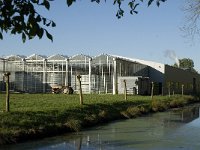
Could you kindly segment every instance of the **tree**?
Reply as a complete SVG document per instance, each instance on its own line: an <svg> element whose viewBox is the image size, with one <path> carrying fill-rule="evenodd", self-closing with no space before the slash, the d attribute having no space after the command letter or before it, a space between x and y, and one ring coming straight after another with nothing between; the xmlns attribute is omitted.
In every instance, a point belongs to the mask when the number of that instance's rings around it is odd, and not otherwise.
<svg viewBox="0 0 200 150"><path fill-rule="evenodd" d="M186 21L184 25L181 29L184 31L185 35L186 36L192 38L193 40L196 35L200 35L199 23L200 13L200 0L186 0L186 4L183 10L186 12Z"/></svg>
<svg viewBox="0 0 200 150"><path fill-rule="evenodd" d="M12 34L21 34L23 42L25 42L27 37L30 39L35 38L33 37L37 36L42 39L44 32L46 32L46 36L51 40L53 40L53 39L52 35L48 33L48 31L44 28L50 26L55 27L56 25L54 22L44 17L35 10L35 5L44 7L49 10L50 8L50 1L53 1L51 0L0 0L0 39L3 39L3 32L8 32L8 31Z"/></svg>
<svg viewBox="0 0 200 150"><path fill-rule="evenodd" d="M49 27L54 27L57 25L53 21L48 19L40 14L36 11L35 7L42 7L45 9L49 10L50 8L50 2L55 1L53 0L0 0L0 39L3 39L3 33L6 32L4 33L18 34L22 36L22 40L24 43L27 39L31 39L37 36L40 40L43 36L45 32L47 37L47 38L53 41L53 36L48 32L46 28ZM130 14L135 14L139 13L136 10L136 9L140 3L143 3L143 0L128 0L128 4L130 9ZM121 6L124 1L125 0L113 0L113 5L118 5L118 10L116 14L117 18L121 18L123 16L124 12L124 11ZM149 3L146 5L150 6L153 2L156 2L156 5L159 6L160 2L164 2L167 0L145 0ZM66 0L67 5L68 7L72 5L77 0ZM91 0L91 2L94 2L99 3L103 0Z"/></svg>
<svg viewBox="0 0 200 150"><path fill-rule="evenodd" d="M194 67L194 63L192 59L188 58L182 58L184 59L179 59L179 64L180 66L178 67L191 69Z"/></svg>
<svg viewBox="0 0 200 150"><path fill-rule="evenodd" d="M194 68L194 63L192 59L188 58L182 58L184 59L179 59L179 64L176 63L172 66L177 67L178 67L182 69L190 70L190 71L194 72L198 73L197 72Z"/></svg>

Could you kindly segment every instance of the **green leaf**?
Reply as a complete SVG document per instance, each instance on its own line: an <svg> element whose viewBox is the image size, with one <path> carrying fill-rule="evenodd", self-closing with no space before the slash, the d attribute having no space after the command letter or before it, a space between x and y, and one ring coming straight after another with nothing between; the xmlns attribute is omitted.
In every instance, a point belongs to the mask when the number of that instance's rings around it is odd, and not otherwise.
<svg viewBox="0 0 200 150"><path fill-rule="evenodd" d="M133 9L134 11L138 5L139 7L139 3L135 5Z"/></svg>
<svg viewBox="0 0 200 150"><path fill-rule="evenodd" d="M151 5L154 0L149 0L148 5L149 7Z"/></svg>
<svg viewBox="0 0 200 150"><path fill-rule="evenodd" d="M160 6L160 2L164 2L168 0L157 0L157 2L156 3L158 7Z"/></svg>
<svg viewBox="0 0 200 150"><path fill-rule="evenodd" d="M52 21L52 27L55 27L56 26L55 22Z"/></svg>
<svg viewBox="0 0 200 150"><path fill-rule="evenodd" d="M100 0L91 0L91 2L95 2L99 4L100 2Z"/></svg>
<svg viewBox="0 0 200 150"><path fill-rule="evenodd" d="M129 2L128 5L131 7L129 8L133 8L133 2Z"/></svg>
<svg viewBox="0 0 200 150"><path fill-rule="evenodd" d="M36 18L37 23L38 22L41 22L41 16L39 14Z"/></svg>
<svg viewBox="0 0 200 150"><path fill-rule="evenodd" d="M158 7L160 6L160 2L158 0L156 3Z"/></svg>
<svg viewBox="0 0 200 150"><path fill-rule="evenodd" d="M22 40L24 44L26 40L26 36L24 32L22 34Z"/></svg>
<svg viewBox="0 0 200 150"><path fill-rule="evenodd" d="M49 10L50 9L50 5L48 1L46 0L44 2L44 6Z"/></svg>
<svg viewBox="0 0 200 150"><path fill-rule="evenodd" d="M39 0L30 0L34 3L39 4Z"/></svg>
<svg viewBox="0 0 200 150"><path fill-rule="evenodd" d="M40 40L43 36L44 30L43 28L40 28L38 32L37 33L37 34Z"/></svg>
<svg viewBox="0 0 200 150"><path fill-rule="evenodd" d="M47 30L45 30L47 38L51 40L53 43L53 38L51 34L49 34Z"/></svg>
<svg viewBox="0 0 200 150"><path fill-rule="evenodd" d="M1 32L0 35L0 39L3 40L3 36Z"/></svg>
<svg viewBox="0 0 200 150"><path fill-rule="evenodd" d="M44 26L46 23L46 18L42 18Z"/></svg>
<svg viewBox="0 0 200 150"><path fill-rule="evenodd" d="M77 0L66 0L66 4L67 2L68 7L72 5L72 3L76 1Z"/></svg>
<svg viewBox="0 0 200 150"><path fill-rule="evenodd" d="M35 23L36 24L30 25L33 27L29 28L29 37L35 37L37 34L39 30L40 29L39 24Z"/></svg>
<svg viewBox="0 0 200 150"><path fill-rule="evenodd" d="M46 24L47 27L50 26L51 22L50 22Z"/></svg>
<svg viewBox="0 0 200 150"><path fill-rule="evenodd" d="M13 30L12 28L11 34L16 34L16 32L15 27Z"/></svg>
<svg viewBox="0 0 200 150"><path fill-rule="evenodd" d="M130 12L133 16L133 13L138 14L138 11L132 10Z"/></svg>

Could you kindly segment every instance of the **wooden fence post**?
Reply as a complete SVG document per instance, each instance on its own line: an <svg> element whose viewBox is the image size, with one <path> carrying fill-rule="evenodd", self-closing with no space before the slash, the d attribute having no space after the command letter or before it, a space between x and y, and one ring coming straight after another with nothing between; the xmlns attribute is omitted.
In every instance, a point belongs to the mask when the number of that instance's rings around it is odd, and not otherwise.
<svg viewBox="0 0 200 150"><path fill-rule="evenodd" d="M10 96L9 87L9 78L10 72L6 72L4 75L6 82L6 112L9 112L10 110L9 100Z"/></svg>
<svg viewBox="0 0 200 150"><path fill-rule="evenodd" d="M127 100L127 91L126 80L122 80L124 81L124 90L125 100Z"/></svg>
<svg viewBox="0 0 200 150"><path fill-rule="evenodd" d="M184 94L184 85L182 83L182 97Z"/></svg>
<svg viewBox="0 0 200 150"><path fill-rule="evenodd" d="M168 96L171 97L171 83L169 81L168 86Z"/></svg>
<svg viewBox="0 0 200 150"><path fill-rule="evenodd" d="M154 82L151 82L152 85L151 90L151 99L153 99L154 89Z"/></svg>
<svg viewBox="0 0 200 150"><path fill-rule="evenodd" d="M80 105L83 105L83 97L82 93L81 80L80 81L81 77L79 74L77 77L79 84L79 89L80 101Z"/></svg>

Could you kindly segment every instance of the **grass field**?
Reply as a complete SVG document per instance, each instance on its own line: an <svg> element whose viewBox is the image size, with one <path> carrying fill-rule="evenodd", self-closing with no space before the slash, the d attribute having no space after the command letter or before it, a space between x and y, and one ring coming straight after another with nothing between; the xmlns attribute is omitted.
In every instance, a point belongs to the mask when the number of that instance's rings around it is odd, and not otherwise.
<svg viewBox="0 0 200 150"><path fill-rule="evenodd" d="M78 107L79 105L79 95L74 95L54 94L11 94L10 99L10 107L11 111L44 111L59 110L63 110L71 108ZM103 104L105 103L107 104L115 102L120 102L124 101L124 95L98 95L94 94L96 95L83 95L84 100L84 104L95 104L99 103ZM140 96L130 96L128 97L129 101L145 101L143 102L150 100L150 97ZM1 94L0 95L0 110L4 109L5 105L5 95Z"/></svg>
<svg viewBox="0 0 200 150"><path fill-rule="evenodd" d="M20 142L26 139L30 139L52 135L62 132L73 131L78 131L82 129L80 128L91 126L100 123L123 118L131 118L152 111L163 111L169 108L183 106L189 103L199 101L199 99L191 96L185 96L183 97L179 95L169 97L165 96L155 96L153 100L151 100L150 96L129 96L127 101L124 100L124 95L83 95L84 105L80 106L79 101L79 95L50 94L11 94L10 99L10 112L5 112L5 94L0 94L0 144Z"/></svg>

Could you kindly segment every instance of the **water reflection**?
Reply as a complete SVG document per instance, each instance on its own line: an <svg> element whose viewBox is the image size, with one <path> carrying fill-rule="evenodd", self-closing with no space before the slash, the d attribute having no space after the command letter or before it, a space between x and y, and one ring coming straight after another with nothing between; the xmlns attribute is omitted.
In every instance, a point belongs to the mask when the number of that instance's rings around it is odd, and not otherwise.
<svg viewBox="0 0 200 150"><path fill-rule="evenodd" d="M176 109L174 110L169 112L169 116L165 116L169 118L164 118L164 124L166 127L170 127L170 126L172 127L179 126L183 124L188 123L198 118L199 118L199 107L186 107L188 108Z"/></svg>
<svg viewBox="0 0 200 150"><path fill-rule="evenodd" d="M62 136L51 138L43 139L45 140L13 145L15 146L4 146L3 149L31 149L46 150L52 149L87 150L109 150L116 149L120 150L147 149L149 150L160 149L200 149L199 138L200 140L200 127L199 110L199 106L195 106L182 109L161 113L158 113L143 117L137 118L136 119L119 121L102 126L96 127L86 131L83 131L79 133L69 134Z"/></svg>

